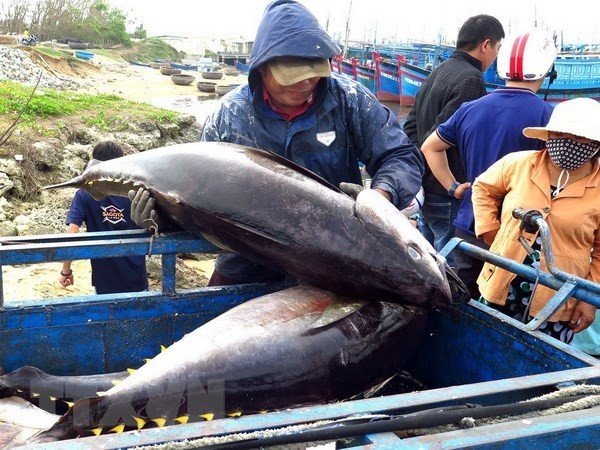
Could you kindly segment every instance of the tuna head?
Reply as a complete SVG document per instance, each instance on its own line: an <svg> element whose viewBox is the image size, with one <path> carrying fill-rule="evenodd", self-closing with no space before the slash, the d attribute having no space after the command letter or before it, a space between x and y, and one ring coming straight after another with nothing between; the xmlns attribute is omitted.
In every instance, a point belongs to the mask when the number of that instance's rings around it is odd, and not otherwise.
<svg viewBox="0 0 600 450"><path fill-rule="evenodd" d="M436 251L424 237L410 222L404 215L382 196L373 190L365 189L357 195L355 207L355 215L365 228L379 239L391 252L387 256L387 264L394 271L390 275L390 282L405 289L411 289L422 293L423 297L428 297L428 301L434 306L466 302L469 297L467 289L454 273L448 265L446 259Z"/></svg>

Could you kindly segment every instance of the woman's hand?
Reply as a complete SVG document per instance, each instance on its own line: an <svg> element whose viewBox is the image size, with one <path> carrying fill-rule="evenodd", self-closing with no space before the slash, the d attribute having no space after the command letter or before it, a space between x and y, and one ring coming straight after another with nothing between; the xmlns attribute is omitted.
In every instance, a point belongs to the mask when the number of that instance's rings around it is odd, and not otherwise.
<svg viewBox="0 0 600 450"><path fill-rule="evenodd" d="M577 333L587 328L594 322L596 313L596 307L583 301L579 301L576 306L572 314L569 324L570 328L576 333Z"/></svg>

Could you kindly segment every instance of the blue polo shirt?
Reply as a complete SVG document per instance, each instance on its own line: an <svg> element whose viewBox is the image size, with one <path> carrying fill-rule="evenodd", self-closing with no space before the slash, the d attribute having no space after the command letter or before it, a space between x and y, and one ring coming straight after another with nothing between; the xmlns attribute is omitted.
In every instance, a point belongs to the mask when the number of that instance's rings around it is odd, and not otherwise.
<svg viewBox="0 0 600 450"><path fill-rule="evenodd" d="M128 198L116 196L109 196L100 201L96 201L89 193L81 189L76 192L66 219L67 226L72 223L81 226L84 221L89 232L139 229L130 217L131 202ZM91 259L92 275L92 283L98 294L144 291L148 289L145 255L135 256L95 259Z"/></svg>
<svg viewBox="0 0 600 450"><path fill-rule="evenodd" d="M527 127L539 127L547 125L553 107L527 88L499 87L492 93L476 100L464 103L449 119L437 128L437 135L450 146L456 146L460 153L468 181L473 183L475 179L495 162L509 153L524 150L541 149L544 145L543 141L525 137L521 131ZM474 235L474 217L470 188L465 194L454 224L465 232Z"/></svg>

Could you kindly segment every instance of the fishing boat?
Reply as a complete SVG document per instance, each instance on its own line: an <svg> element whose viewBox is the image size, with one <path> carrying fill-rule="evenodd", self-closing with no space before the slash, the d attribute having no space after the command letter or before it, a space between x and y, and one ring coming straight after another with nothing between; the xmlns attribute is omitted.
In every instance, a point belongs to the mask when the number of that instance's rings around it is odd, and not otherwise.
<svg viewBox="0 0 600 450"><path fill-rule="evenodd" d="M237 62L236 62L235 66L242 74L247 75L249 72L250 65L245 63Z"/></svg>
<svg viewBox="0 0 600 450"><path fill-rule="evenodd" d="M135 66L146 67L151 67L151 65L152 64L148 63L134 60L130 60L129 63L130 64Z"/></svg>
<svg viewBox="0 0 600 450"><path fill-rule="evenodd" d="M75 51L75 56L80 59L86 60L90 60L94 57L94 53L92 52L80 50L81 51Z"/></svg>
<svg viewBox="0 0 600 450"><path fill-rule="evenodd" d="M364 85L382 101L397 102L406 106L412 105L418 89L433 69L447 57L448 54L444 46L444 51L432 52L410 53L408 57L398 54L392 59L383 57L378 53L373 53L373 59L366 63L361 63L356 59L344 60L338 55L332 60L332 68L334 72L354 79ZM547 91L547 101L555 103L578 97L587 97L600 100L600 56L559 55L554 66L558 76L548 89L548 79L538 92L539 97L544 97ZM493 64L484 74L488 94L505 82L498 78Z"/></svg>

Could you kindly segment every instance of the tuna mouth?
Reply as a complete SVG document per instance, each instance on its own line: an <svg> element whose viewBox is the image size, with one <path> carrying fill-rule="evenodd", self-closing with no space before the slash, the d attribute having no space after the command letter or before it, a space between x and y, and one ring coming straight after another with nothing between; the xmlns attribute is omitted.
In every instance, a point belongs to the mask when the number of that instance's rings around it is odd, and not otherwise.
<svg viewBox="0 0 600 450"><path fill-rule="evenodd" d="M446 284L449 286L450 296L450 304L465 304L472 298L467 288L457 275L448 264L446 260L443 256L436 254L434 256L437 262L438 266Z"/></svg>

